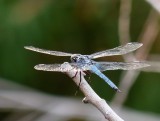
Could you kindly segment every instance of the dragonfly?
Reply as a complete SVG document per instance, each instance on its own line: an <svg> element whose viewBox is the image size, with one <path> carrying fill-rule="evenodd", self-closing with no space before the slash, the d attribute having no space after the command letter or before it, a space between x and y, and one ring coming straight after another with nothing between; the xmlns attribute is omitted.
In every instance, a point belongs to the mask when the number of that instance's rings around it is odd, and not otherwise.
<svg viewBox="0 0 160 121"><path fill-rule="evenodd" d="M106 82L109 86L115 90L120 92L120 91L116 85L105 75L102 72L109 70L131 70L138 69L149 66L150 65L143 61L124 62L109 62L105 61L101 62L98 62L93 59L95 59L107 56L122 55L126 54L135 50L139 48L143 45L142 43L134 42L131 43L128 43L124 45L119 46L112 49L110 49L94 53L89 55L75 54L65 52L55 51L37 48L38 47L29 46L25 46L24 48L29 50L34 51L41 53L46 54L57 56L70 56L71 63L70 61L69 64L71 68L67 68L63 67L63 64L39 64L34 67L37 70L45 71L62 72L68 72L72 71L75 72L75 76L76 78L77 72L88 72L96 74L98 76ZM80 73L80 81L81 83L81 74L83 73ZM80 85L80 83L78 84Z"/></svg>

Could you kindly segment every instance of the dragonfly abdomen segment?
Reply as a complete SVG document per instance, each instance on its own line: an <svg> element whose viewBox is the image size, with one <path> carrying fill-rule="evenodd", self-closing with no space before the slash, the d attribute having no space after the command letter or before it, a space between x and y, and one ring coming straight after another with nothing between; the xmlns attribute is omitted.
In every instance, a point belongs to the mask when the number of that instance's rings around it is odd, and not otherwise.
<svg viewBox="0 0 160 121"><path fill-rule="evenodd" d="M104 80L106 81L104 82L107 82L109 86L117 91L119 91L118 87L108 78L102 73L100 72L96 66L92 66L91 69L93 73L94 73Z"/></svg>

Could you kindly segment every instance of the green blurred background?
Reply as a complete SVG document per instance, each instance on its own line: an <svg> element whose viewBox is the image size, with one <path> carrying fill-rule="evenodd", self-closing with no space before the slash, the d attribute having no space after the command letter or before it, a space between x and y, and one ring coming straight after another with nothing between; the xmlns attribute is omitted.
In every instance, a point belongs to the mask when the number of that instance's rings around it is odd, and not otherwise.
<svg viewBox="0 0 160 121"><path fill-rule="evenodd" d="M70 61L70 58L66 57L56 57L25 50L24 47L30 45L41 48L74 53L89 54L99 51L115 47L120 45L118 34L118 23L120 0L0 0L0 77L34 88L39 91L51 94L71 97L75 97L74 94L77 88L73 81L65 75L61 73L43 72L34 70L34 65L42 63L46 64L53 63L62 63L65 61ZM158 113L160 114L160 93L160 74L156 73L142 72L133 86L124 105L128 107L140 110ZM139 35L142 30L143 25L152 7L144 0L135 0L132 2L131 25L131 41L137 41ZM115 93L105 82L95 75L91 75L91 85L97 93L108 101L110 101ZM118 85L121 71L109 71L105 73L112 81ZM100 58L99 61L124 61L122 57L118 56L114 57L110 57ZM160 53L160 47L159 37L158 37L153 46L151 53ZM82 97L83 96L79 91L78 96Z"/></svg>

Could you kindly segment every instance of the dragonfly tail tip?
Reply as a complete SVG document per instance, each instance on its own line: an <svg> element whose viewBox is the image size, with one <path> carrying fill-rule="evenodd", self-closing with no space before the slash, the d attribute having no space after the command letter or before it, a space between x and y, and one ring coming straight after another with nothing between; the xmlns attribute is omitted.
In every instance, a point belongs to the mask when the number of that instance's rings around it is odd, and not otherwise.
<svg viewBox="0 0 160 121"><path fill-rule="evenodd" d="M114 88L115 91L121 93L119 92L123 92L117 88Z"/></svg>
<svg viewBox="0 0 160 121"><path fill-rule="evenodd" d="M122 91L118 89L117 92L121 93Z"/></svg>

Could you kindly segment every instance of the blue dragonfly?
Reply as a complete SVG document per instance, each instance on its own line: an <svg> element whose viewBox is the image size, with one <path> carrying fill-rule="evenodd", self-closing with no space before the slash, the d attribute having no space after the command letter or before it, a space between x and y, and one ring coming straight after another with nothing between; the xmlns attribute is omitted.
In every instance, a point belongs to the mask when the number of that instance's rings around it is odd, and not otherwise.
<svg viewBox="0 0 160 121"><path fill-rule="evenodd" d="M128 43L125 45L119 46L115 48L102 51L94 53L89 55L75 54L57 51L54 51L42 49L31 46L26 46L23 48L41 53L57 56L70 56L71 62L68 64L72 67L70 69L62 67L63 64L39 64L34 67L36 70L49 71L58 72L62 72L75 71L75 75L74 78L77 74L77 72L80 72L80 81L81 83L81 72L89 72L93 73L97 75L101 78L112 88L117 91L120 91L116 85L106 76L102 73L103 71L110 70L130 70L137 69L149 66L147 63L139 61L129 62L97 62L91 59L94 59L107 56L120 55L126 54L135 50L139 48L143 45L142 43L134 42L130 43ZM79 84L80 87L80 83Z"/></svg>

